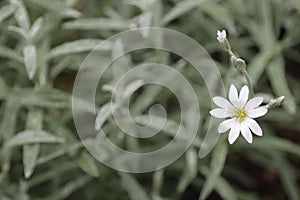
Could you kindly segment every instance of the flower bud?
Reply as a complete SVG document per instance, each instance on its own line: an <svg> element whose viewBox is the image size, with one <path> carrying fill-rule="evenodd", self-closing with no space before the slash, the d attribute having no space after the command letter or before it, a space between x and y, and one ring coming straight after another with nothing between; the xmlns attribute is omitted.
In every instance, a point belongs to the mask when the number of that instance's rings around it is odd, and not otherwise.
<svg viewBox="0 0 300 200"><path fill-rule="evenodd" d="M231 48L229 43L226 37L227 37L226 31L224 30L221 31L217 30L217 39L219 42L221 46L225 51L229 51Z"/></svg>
<svg viewBox="0 0 300 200"><path fill-rule="evenodd" d="M284 96L281 96L275 99L271 99L269 102L267 106L269 107L267 108L274 108L279 106L282 105L283 102L285 98Z"/></svg>
<svg viewBox="0 0 300 200"><path fill-rule="evenodd" d="M240 58L236 58L235 56L231 56L231 62L233 66L233 67L242 72L244 69L245 71L246 65L246 64L244 60Z"/></svg>

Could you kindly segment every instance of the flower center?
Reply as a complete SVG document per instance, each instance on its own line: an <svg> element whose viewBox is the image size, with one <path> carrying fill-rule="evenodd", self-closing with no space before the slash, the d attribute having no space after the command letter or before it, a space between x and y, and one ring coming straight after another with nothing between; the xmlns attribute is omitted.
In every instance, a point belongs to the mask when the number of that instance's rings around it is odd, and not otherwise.
<svg viewBox="0 0 300 200"><path fill-rule="evenodd" d="M241 108L243 109L238 109L235 111L235 115L233 116L238 120L236 121L240 122L244 121L247 117L247 113L246 113L245 109Z"/></svg>

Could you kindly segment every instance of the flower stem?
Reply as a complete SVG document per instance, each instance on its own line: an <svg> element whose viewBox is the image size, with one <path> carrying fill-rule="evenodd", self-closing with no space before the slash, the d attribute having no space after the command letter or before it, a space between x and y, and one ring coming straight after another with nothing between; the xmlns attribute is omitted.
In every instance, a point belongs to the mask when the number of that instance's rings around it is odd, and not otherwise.
<svg viewBox="0 0 300 200"><path fill-rule="evenodd" d="M252 98L254 97L254 94L252 82L250 77L247 71L244 69L242 72L246 79L249 87L251 99Z"/></svg>

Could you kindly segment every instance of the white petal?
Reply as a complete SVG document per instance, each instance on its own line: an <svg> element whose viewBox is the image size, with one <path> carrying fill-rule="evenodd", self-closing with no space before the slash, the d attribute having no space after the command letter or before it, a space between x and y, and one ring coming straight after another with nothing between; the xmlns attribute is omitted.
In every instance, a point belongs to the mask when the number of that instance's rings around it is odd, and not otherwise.
<svg viewBox="0 0 300 200"><path fill-rule="evenodd" d="M234 108L228 100L222 97L216 96L218 97L214 97L213 100L213 102L218 106L225 109L226 110L234 112Z"/></svg>
<svg viewBox="0 0 300 200"><path fill-rule="evenodd" d="M240 133L240 123L238 123L236 122L235 124L231 129L228 136L228 140L230 144L233 144L238 137Z"/></svg>
<svg viewBox="0 0 300 200"><path fill-rule="evenodd" d="M227 120L226 120L221 123L220 124L218 128L218 132L221 133L223 133L227 131L235 125L235 119L229 119Z"/></svg>
<svg viewBox="0 0 300 200"><path fill-rule="evenodd" d="M248 100L249 93L249 89L247 85L243 86L240 92L239 97L239 105L240 107L244 107L246 103Z"/></svg>
<svg viewBox="0 0 300 200"><path fill-rule="evenodd" d="M236 88L232 83L229 90L229 98L230 102L234 105L232 106L237 106L238 104L238 99L239 101L238 96L238 92Z"/></svg>
<svg viewBox="0 0 300 200"><path fill-rule="evenodd" d="M225 40L226 36L226 31L224 30L222 30L221 34L222 38L224 38Z"/></svg>
<svg viewBox="0 0 300 200"><path fill-rule="evenodd" d="M243 136L246 140L248 143L252 143L253 139L251 131L250 131L248 126L247 123L242 123L241 126L241 132Z"/></svg>
<svg viewBox="0 0 300 200"><path fill-rule="evenodd" d="M262 136L263 132L262 134L262 130L259 125L256 121L250 118L247 118L245 122L243 123L247 123L248 127L250 128L252 132L258 136Z"/></svg>
<svg viewBox="0 0 300 200"><path fill-rule="evenodd" d="M262 116L266 114L268 110L266 107L257 107L259 108L252 109L247 111L247 113L248 117L255 118Z"/></svg>
<svg viewBox="0 0 300 200"><path fill-rule="evenodd" d="M228 117L233 116L233 113L226 110L222 108L216 108L212 110L209 112L212 116L213 116L217 118L224 118Z"/></svg>
<svg viewBox="0 0 300 200"><path fill-rule="evenodd" d="M263 102L263 97L255 97L251 99L247 102L247 103L245 107L245 109L246 111L257 107Z"/></svg>

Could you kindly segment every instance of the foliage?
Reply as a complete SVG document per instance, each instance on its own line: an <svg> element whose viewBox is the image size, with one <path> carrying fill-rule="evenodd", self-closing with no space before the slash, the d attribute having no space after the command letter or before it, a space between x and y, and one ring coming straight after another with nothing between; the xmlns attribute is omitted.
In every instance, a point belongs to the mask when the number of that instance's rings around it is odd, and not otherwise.
<svg viewBox="0 0 300 200"><path fill-rule="evenodd" d="M294 200L300 199L299 187L300 147L300 112L297 108L300 102L299 81L299 50L300 39L299 34L300 6L299 1L286 0L210 0L124 0L120 1L56 0L7 0L0 2L0 100L0 143L1 147L0 160L0 199L7 200L18 199L138 199L213 199L218 196L225 200L275 198L278 194L282 198ZM212 152L204 158L199 158L198 153L209 116L208 112L211 106L206 87L202 79L194 73L191 66L182 60L177 61L170 53L149 52L137 58L126 55L119 59L118 64L129 68L139 63L148 63L154 60L171 65L188 78L195 90L199 92L199 103L204 124L191 148L179 160L162 170L144 174L133 174L119 173L98 162L87 152L78 138L73 122L72 113L72 87L76 73L87 54L102 41L115 34L130 29L133 23L137 27L159 26L177 30L191 37L203 45L216 62L226 81L242 83L230 69L228 58L222 51L216 39L216 29L228 29L232 46L247 61L249 74L253 80L254 90L269 99L273 97L267 94L286 97L283 107L270 110L267 116L260 120L264 131L264 137L255 138L253 144L249 144L240 139L234 145L228 146L223 134ZM162 132L151 141L151 145L158 148L167 143L174 134L181 108L174 102L174 95L165 89L149 86L140 91L131 103L136 122L145 126L145 115L151 105L158 102L168 108L170 118ZM103 81L99 85L96 97L97 108L101 111L97 126L107 130L110 138L120 146L138 152L145 151L141 141L124 136L111 120L111 115L107 110L110 93L102 89L117 80L120 73L114 65L109 73L105 73ZM115 44L109 43L100 50L107 52L108 57L121 54L123 48L116 40ZM268 192L268 185L261 185L260 182L267 184L269 179L281 182L276 184L280 192ZM83 102L82 109L90 109L90 105ZM124 93L130 94L130 86Z"/></svg>

